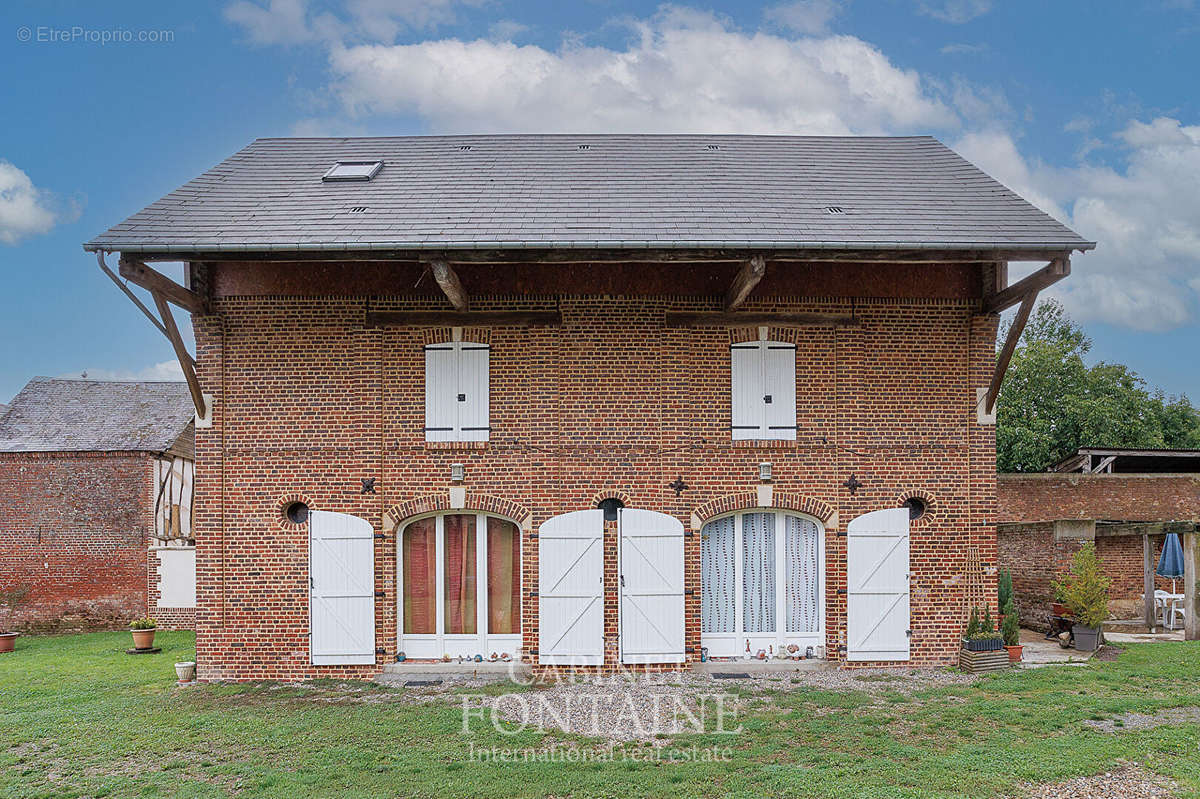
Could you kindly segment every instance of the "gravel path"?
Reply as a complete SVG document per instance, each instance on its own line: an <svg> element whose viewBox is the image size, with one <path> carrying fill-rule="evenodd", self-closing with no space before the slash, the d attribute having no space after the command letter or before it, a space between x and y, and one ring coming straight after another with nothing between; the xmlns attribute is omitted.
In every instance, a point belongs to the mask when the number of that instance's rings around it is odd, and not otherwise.
<svg viewBox="0 0 1200 799"><path fill-rule="evenodd" d="M1177 785L1169 779L1148 772L1136 766L1127 766L1100 774L1077 778L1063 782L1032 787L1027 795L1031 799L1173 799Z"/></svg>
<svg viewBox="0 0 1200 799"><path fill-rule="evenodd" d="M1200 722L1200 707L1189 706L1164 709L1153 714L1128 713L1109 719L1084 721L1082 725L1107 733L1138 731L1165 725L1174 725Z"/></svg>
<svg viewBox="0 0 1200 799"><path fill-rule="evenodd" d="M553 729L615 741L650 740L673 734L719 728L734 729L747 702L774 692L813 689L842 692L863 691L873 695L897 692L905 694L948 685L969 684L977 677L945 670L905 669L873 669L851 670L826 669L780 673L751 673L750 678L726 680L699 673L630 675L560 682L535 691L483 699L484 711L506 721L529 724L531 728ZM736 664L730 664L729 672L736 672Z"/></svg>

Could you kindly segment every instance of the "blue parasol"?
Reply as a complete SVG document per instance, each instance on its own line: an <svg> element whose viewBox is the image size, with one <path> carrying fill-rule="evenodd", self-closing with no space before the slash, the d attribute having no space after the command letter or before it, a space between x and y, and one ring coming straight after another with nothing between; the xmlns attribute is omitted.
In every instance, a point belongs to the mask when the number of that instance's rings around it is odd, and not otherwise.
<svg viewBox="0 0 1200 799"><path fill-rule="evenodd" d="M1165 538L1162 551L1156 571L1157 575L1172 579L1172 593L1175 593L1175 580L1184 576L1183 551L1178 533L1168 533Z"/></svg>

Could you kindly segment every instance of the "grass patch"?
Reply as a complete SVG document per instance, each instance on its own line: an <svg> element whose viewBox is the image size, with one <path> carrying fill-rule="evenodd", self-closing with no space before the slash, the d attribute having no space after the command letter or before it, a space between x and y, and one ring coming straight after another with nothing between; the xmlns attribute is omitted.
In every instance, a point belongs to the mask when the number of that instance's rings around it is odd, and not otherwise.
<svg viewBox="0 0 1200 799"><path fill-rule="evenodd" d="M1114 768L1125 760L1173 778L1193 797L1200 796L1200 723L1181 723L1105 734L1082 724L1086 720L1200 705L1200 643L1131 644L1116 661L1003 673L966 684L897 694L889 680L864 680L860 691L824 691L782 683L780 689L743 704L741 735L675 735L667 751L686 753L715 745L731 747L731 762L668 762L652 759L652 744L618 746L611 761L480 763L469 758L470 746L522 748L553 744L591 748L600 743L560 733L517 732L506 735L475 721L471 735L462 735L461 697L453 692L443 700L414 702L402 690L325 680L297 686L263 683L176 688L172 663L194 656L192 634L159 632L162 655L127 657L128 633L19 638L17 653L0 657L0 795L7 797L375 797L658 797L662 796L981 797L1016 793L1023 782L1054 782Z"/></svg>

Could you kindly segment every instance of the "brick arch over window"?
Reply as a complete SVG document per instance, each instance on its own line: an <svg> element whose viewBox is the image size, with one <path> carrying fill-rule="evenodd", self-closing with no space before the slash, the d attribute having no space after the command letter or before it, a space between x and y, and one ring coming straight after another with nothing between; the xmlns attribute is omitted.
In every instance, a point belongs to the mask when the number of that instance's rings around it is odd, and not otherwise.
<svg viewBox="0 0 1200 799"><path fill-rule="evenodd" d="M918 527L929 523L934 515L936 509L934 496L929 492L919 489L912 489L905 491L898 495L896 503L896 507L903 507L905 502L911 498L919 498L926 504L925 513L919 518L914 520L910 520L910 527Z"/></svg>
<svg viewBox="0 0 1200 799"><path fill-rule="evenodd" d="M394 527L411 517L423 514L441 511L453 512L460 511L489 513L515 520L523 530L532 529L532 515L528 508L512 501L491 495L466 493L463 503L452 503L450 492L443 492L420 496L391 506L385 512L384 516L390 527Z"/></svg>
<svg viewBox="0 0 1200 799"><path fill-rule="evenodd" d="M309 511L316 510L315 506L307 496L301 493L289 493L279 498L276 503L278 511L277 523L282 530L307 530L307 523L297 524L288 519L287 512L290 506L296 503L301 503L308 507Z"/></svg>
<svg viewBox="0 0 1200 799"><path fill-rule="evenodd" d="M632 507L632 498L628 493L622 490L613 488L599 490L592 496L590 507L596 508L602 500L610 498L615 498L619 500L624 507Z"/></svg>
<svg viewBox="0 0 1200 799"><path fill-rule="evenodd" d="M444 328L430 328L423 331L423 345L429 345L443 344L454 340L453 333L453 328L446 327ZM463 327L461 334L461 341L482 344L490 344L491 329L486 327Z"/></svg>
<svg viewBox="0 0 1200 799"><path fill-rule="evenodd" d="M819 499L793 492L789 492L774 490L770 504L771 508L796 511L816 518L827 525L835 514L833 506ZM715 516L736 511L761 507L757 490L724 495L711 500L695 509L694 516L702 525Z"/></svg>

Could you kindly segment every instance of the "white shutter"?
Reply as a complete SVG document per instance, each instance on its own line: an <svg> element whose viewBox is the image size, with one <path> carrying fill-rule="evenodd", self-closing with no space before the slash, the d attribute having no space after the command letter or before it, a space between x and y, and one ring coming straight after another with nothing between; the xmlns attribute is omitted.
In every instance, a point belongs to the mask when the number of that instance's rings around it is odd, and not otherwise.
<svg viewBox="0 0 1200 799"><path fill-rule="evenodd" d="M427 441L457 441L457 410L456 394L458 353L452 343L425 346L425 428Z"/></svg>
<svg viewBox="0 0 1200 799"><path fill-rule="evenodd" d="M459 441L486 441L489 437L489 361L490 351L487 345L465 342L459 345L457 403L459 410L458 418L460 432Z"/></svg>
<svg viewBox="0 0 1200 799"><path fill-rule="evenodd" d="M594 509L568 513L548 519L540 528L538 533L539 609L538 659L540 664L561 665L600 665L603 661L604 642L603 631L604 614L603 591L603 510Z"/></svg>
<svg viewBox="0 0 1200 799"><path fill-rule="evenodd" d="M761 342L748 342L731 345L731 400L732 414L731 431L733 440L763 439L765 422L763 401L764 391Z"/></svg>
<svg viewBox="0 0 1200 799"><path fill-rule="evenodd" d="M765 439L796 440L796 349L794 345L774 342L763 342L765 348L763 353L764 365L764 405L766 424Z"/></svg>
<svg viewBox="0 0 1200 799"><path fill-rule="evenodd" d="M310 538L310 576L311 588L310 611L311 661L313 665L375 664L374 553L374 532L370 523L358 517L340 513L313 511L309 514Z"/></svg>
<svg viewBox="0 0 1200 799"><path fill-rule="evenodd" d="M853 661L903 661L909 659L910 606L909 543L909 512L906 507L872 512L853 519L847 526L847 659Z"/></svg>
<svg viewBox="0 0 1200 799"><path fill-rule="evenodd" d="M620 597L621 654L623 663L681 663L685 661L684 640L684 531L682 523L672 516L642 509L619 509L620 547Z"/></svg>

